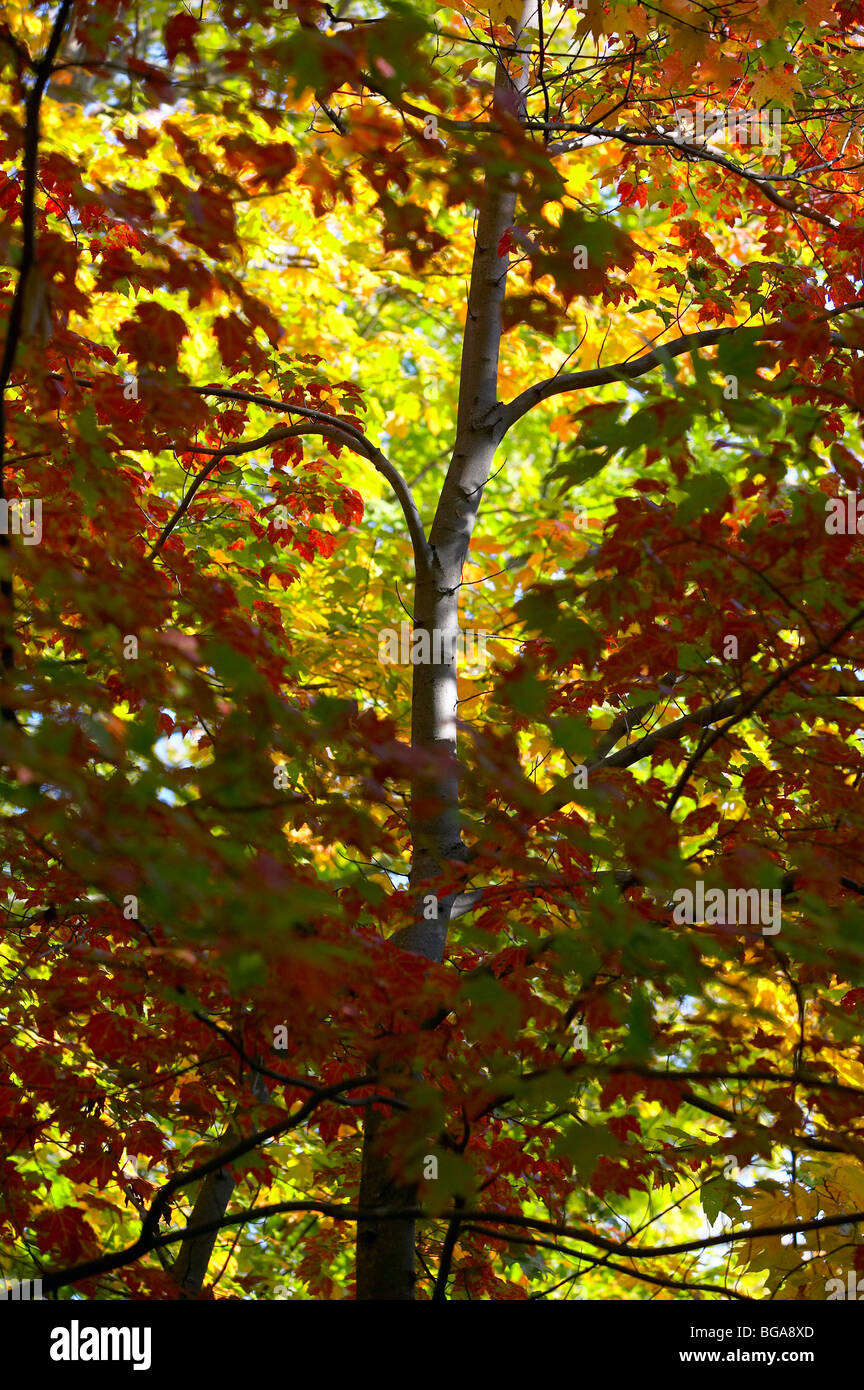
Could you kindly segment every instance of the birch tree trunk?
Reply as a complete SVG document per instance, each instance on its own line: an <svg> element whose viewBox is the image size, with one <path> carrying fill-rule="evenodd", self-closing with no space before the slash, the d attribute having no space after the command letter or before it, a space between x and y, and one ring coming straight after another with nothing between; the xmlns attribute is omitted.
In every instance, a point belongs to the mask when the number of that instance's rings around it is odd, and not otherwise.
<svg viewBox="0 0 864 1390"><path fill-rule="evenodd" d="M502 235L513 225L516 200L516 175L487 172L478 201L475 244L462 349L455 445L429 536L431 566L415 576L413 626L430 632L430 651L442 650L441 661L414 665L412 697L412 747L420 759L411 787L412 887L417 903L446 870L448 861L464 859L465 850L460 832L457 751L457 697L458 595L474 525L500 434L497 390L502 314L510 256L497 254ZM415 1294L415 1227L409 1218L357 1223L357 1299L411 1300ZM414 1206L417 1189L396 1185L389 1175L386 1145L376 1142L384 1116L367 1112L360 1189L360 1206ZM401 947L438 963L444 957L449 919L456 893L438 899L438 919L426 920L418 909L413 923L392 938ZM529 65L516 77L499 61L496 77L493 113L510 120L523 115ZM514 47L537 9L533 0L525 7ZM434 630L443 635L439 646L431 641Z"/></svg>

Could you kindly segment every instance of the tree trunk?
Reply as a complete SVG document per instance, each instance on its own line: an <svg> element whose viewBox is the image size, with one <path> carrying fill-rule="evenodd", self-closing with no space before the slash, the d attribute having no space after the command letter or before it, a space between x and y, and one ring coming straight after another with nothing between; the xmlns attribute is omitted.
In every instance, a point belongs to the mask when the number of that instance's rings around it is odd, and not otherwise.
<svg viewBox="0 0 864 1390"><path fill-rule="evenodd" d="M516 199L515 177L487 174L481 191L461 362L456 440L429 537L431 568L415 578L413 627L430 631L430 652L439 649L432 641L433 631L441 633L441 661L414 665L412 699L412 746L420 760L411 785L412 888L419 905L425 892L433 892L450 861L466 857L459 824L459 780L457 758L457 699L458 595L475 521L496 448L498 362L509 256L497 254L501 237L513 223ZM414 1296L414 1223L408 1219L357 1223L357 1299L411 1300ZM416 1188L396 1185L388 1173L387 1145L376 1142L384 1116L368 1112L366 1121L360 1191L361 1206L414 1206ZM446 948L447 927L456 892L438 898L438 919L426 920L418 906L414 922L394 935L396 945L439 963ZM527 71L515 81L500 62L497 69L493 112L511 117L522 112L522 96L527 86ZM536 9L535 0L525 8L516 42Z"/></svg>
<svg viewBox="0 0 864 1390"><path fill-rule="evenodd" d="M184 1296L194 1296L201 1292L218 1232L214 1231L181 1243L177 1256L170 1268L170 1273L180 1286ZM216 1222L225 1216L235 1185L235 1180L225 1168L209 1174L202 1182L187 1224L191 1227L211 1221ZM259 1072L252 1075L251 1088L254 1098L263 1103L269 1099L270 1092L265 1077ZM234 1117L219 1142L231 1146L244 1136L237 1122L238 1106Z"/></svg>

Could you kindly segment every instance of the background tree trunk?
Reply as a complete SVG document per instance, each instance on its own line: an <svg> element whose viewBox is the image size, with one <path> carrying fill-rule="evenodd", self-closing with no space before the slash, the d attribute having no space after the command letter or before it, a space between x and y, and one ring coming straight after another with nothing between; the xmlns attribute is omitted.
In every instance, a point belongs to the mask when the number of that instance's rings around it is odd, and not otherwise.
<svg viewBox="0 0 864 1390"><path fill-rule="evenodd" d="M169 1270L187 1296L198 1294L202 1289L215 1243L219 1233L215 1230L209 1233L181 1243L178 1253ZM191 1227L208 1222L217 1222L225 1216L235 1185L235 1180L227 1169L220 1169L203 1179L187 1224ZM253 1096L263 1104L269 1099L269 1090L265 1077L258 1071L250 1079ZM244 1136L237 1121L240 1106L220 1142L230 1147Z"/></svg>

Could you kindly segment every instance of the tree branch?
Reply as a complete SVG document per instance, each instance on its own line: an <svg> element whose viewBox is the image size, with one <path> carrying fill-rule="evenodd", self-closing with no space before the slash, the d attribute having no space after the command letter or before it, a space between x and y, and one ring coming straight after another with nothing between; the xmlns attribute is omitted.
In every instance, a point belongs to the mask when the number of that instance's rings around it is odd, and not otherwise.
<svg viewBox="0 0 864 1390"><path fill-rule="evenodd" d="M432 1297L432 1301L447 1301L447 1284L459 1236L461 1215L454 1215L449 1222L442 1249L442 1254ZM464 1208L464 1198L456 1197L454 1204L460 1214Z"/></svg>
<svg viewBox="0 0 864 1390"><path fill-rule="evenodd" d="M221 461L226 457L246 454L257 448L266 447L283 439L291 432L285 427L275 427L259 438L214 448L204 446L190 445L176 452L202 453L214 455L200 473L149 551L147 558L152 559L159 553L179 522L186 513L199 489Z"/></svg>
<svg viewBox="0 0 864 1390"><path fill-rule="evenodd" d="M582 133L592 145L607 140L615 140L630 146L650 146L681 152L693 159L714 164L753 184L772 204L799 217L816 222L834 231L840 225L833 218L777 193L771 185L771 176L748 169L705 145L697 145L669 135L649 135L625 129L614 129L574 123L569 128ZM547 146L550 155L562 155L573 149L584 148L586 141L580 137Z"/></svg>
<svg viewBox="0 0 864 1390"><path fill-rule="evenodd" d="M35 199L38 171L41 102L50 78L53 63L72 9L73 0L61 0L46 50L35 70L35 82L26 102L21 201L22 242L18 276L11 304L0 369L0 500L5 501L6 394L14 367L22 331L26 293L32 270L36 264ZM14 600L10 535L8 529L0 534L0 549L5 561L0 579L0 664L4 677L11 675L14 668ZM4 721L18 725L17 713L3 701L0 712Z"/></svg>
<svg viewBox="0 0 864 1390"><path fill-rule="evenodd" d="M390 486L401 506L409 532L418 569L425 573L429 569L431 557L422 522L409 484L393 463L351 422L318 411L250 392L214 387L194 387L196 393L221 399L250 402L262 408L300 416L312 423L307 430L295 425L280 437L298 436L304 433L319 434L342 445L372 464Z"/></svg>
<svg viewBox="0 0 864 1390"><path fill-rule="evenodd" d="M674 358L702 347L712 346L723 338L734 334L745 328L759 328L760 336L770 340L771 331L795 329L796 325L787 319L762 326L745 323L688 333L657 347L637 358L607 367L558 374L532 386L499 408L496 424L496 434L500 441L516 422L538 404L552 397L569 392L635 379ZM807 320L806 324L823 322L840 314L864 307L864 300L857 300ZM844 346L842 338L835 337L835 345Z"/></svg>
<svg viewBox="0 0 864 1390"><path fill-rule="evenodd" d="M324 1201L298 1201L278 1203L231 1214L220 1220L154 1237L145 1243L140 1240L123 1250L56 1271L41 1272L43 1290L50 1292L133 1263L146 1254L185 1239L207 1235L213 1230L265 1220L271 1216L300 1212L315 1212L335 1221L450 1221L458 1217L464 1224L479 1221L489 1226L517 1227L580 1240L595 1248L632 1259L649 1259L701 1251L710 1247L735 1244L771 1236L794 1235L810 1231L864 1223L864 1211L856 1211L835 1216L727 1232L695 1240L664 1246L635 1247L624 1242L613 1241L582 1228L520 1214L448 1209L432 1214L417 1206L388 1208L355 1207Z"/></svg>
<svg viewBox="0 0 864 1390"><path fill-rule="evenodd" d="M812 651L776 673L774 677L747 699L741 709L730 716L726 723L711 732L707 740L694 751L670 794L666 808L667 815L671 815L672 811L686 788L691 773L712 746L735 725L755 710L760 703L794 673L810 665L821 656L828 654L864 617L864 607L860 607L828 642L820 644Z"/></svg>
<svg viewBox="0 0 864 1390"><path fill-rule="evenodd" d="M659 744L665 741L678 739L691 724L706 727L716 720L734 716L723 728L714 732L719 736L755 709L756 705L777 687L783 678L823 653L815 652L807 659L786 668L757 692L755 696L749 698L742 694L728 696L658 727L615 752L586 764L588 773L611 768L626 768L646 757ZM571 775L553 784L543 796L543 813L548 814L569 804L575 799ZM864 681L859 688L836 692L795 692L806 699L819 698L864 698ZM855 619L864 615L864 609Z"/></svg>
<svg viewBox="0 0 864 1390"><path fill-rule="evenodd" d="M685 1291L701 1291L718 1293L741 1301L757 1301L750 1296L725 1287L667 1279L658 1275L650 1275L641 1271L631 1270L608 1259L591 1259L586 1252L573 1249L555 1242L526 1236L513 1236L501 1237L487 1227L473 1224L464 1226L464 1231L488 1236L499 1240L506 1239L507 1244L517 1244L551 1250L560 1254L573 1256L584 1263L586 1268L567 1278L572 1282L581 1277L589 1268L609 1270L650 1285ZM534 1299L547 1296L544 1293L530 1296Z"/></svg>

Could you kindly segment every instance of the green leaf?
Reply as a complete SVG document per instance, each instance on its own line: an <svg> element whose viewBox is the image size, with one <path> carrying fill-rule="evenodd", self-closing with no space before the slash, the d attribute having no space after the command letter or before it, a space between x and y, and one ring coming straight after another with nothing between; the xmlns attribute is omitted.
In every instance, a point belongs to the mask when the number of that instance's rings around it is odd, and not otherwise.
<svg viewBox="0 0 864 1390"><path fill-rule="evenodd" d="M600 1158L620 1151L620 1146L607 1127L575 1123L568 1126L555 1142L553 1151L557 1154L565 1154L573 1161L574 1167L582 1180L587 1181L593 1173Z"/></svg>
<svg viewBox="0 0 864 1390"><path fill-rule="evenodd" d="M688 481L687 495L677 508L676 521L679 525L685 525L702 514L715 513L729 495L729 483L724 475L716 471L705 474L697 475Z"/></svg>
<svg viewBox="0 0 864 1390"><path fill-rule="evenodd" d="M572 460L561 463L550 473L550 480L563 479L562 484L558 492L559 496L571 488L582 484L599 473L610 462L611 454L608 450L604 453L579 453Z"/></svg>

